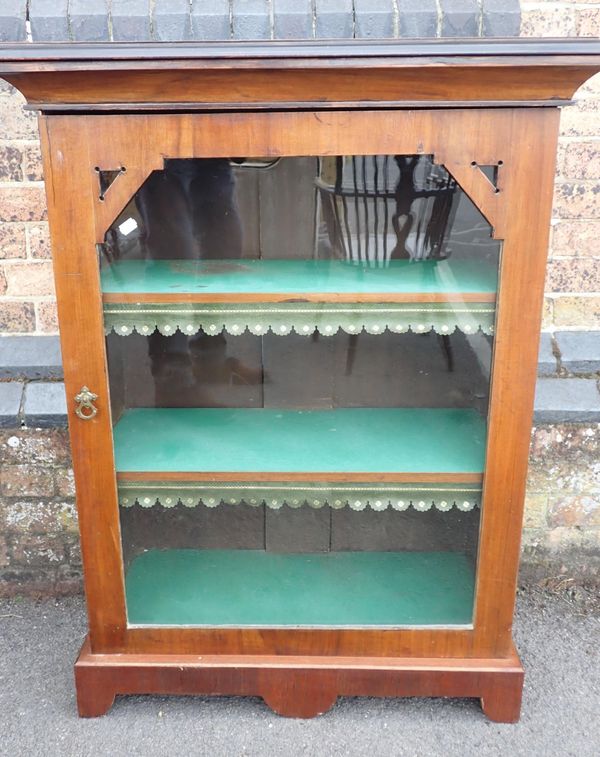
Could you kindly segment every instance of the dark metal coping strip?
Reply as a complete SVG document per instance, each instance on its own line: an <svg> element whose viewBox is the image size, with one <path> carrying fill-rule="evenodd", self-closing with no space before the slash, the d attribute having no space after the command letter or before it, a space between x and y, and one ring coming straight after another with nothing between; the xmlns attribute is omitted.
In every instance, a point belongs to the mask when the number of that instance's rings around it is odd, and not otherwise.
<svg viewBox="0 0 600 757"><path fill-rule="evenodd" d="M459 40L436 39L428 40L324 40L274 41L186 42L164 43L147 42L131 43L0 43L0 62L76 62L125 61L226 59L355 58L393 57L401 58L420 57L440 57L438 62L467 57L528 56L600 55L600 42L594 39L564 38L470 39Z"/></svg>
<svg viewBox="0 0 600 757"><path fill-rule="evenodd" d="M370 101L366 100L329 102L319 101L294 102L290 101L246 102L233 101L224 103L208 102L152 102L50 103L39 102L23 105L24 110L48 112L57 115L79 112L83 114L105 115L129 113L140 114L151 112L155 114L170 114L174 111L186 113L240 111L260 112L266 110L288 111L355 110L395 110L399 108L409 110L437 109L484 108L560 107L572 105L574 100L554 99L546 100L518 100L416 101Z"/></svg>

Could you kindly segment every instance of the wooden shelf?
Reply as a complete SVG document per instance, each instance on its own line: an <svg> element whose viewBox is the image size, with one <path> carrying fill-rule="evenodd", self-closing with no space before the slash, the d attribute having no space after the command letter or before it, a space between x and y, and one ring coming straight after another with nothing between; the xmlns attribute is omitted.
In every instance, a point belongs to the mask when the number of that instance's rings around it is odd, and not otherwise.
<svg viewBox="0 0 600 757"><path fill-rule="evenodd" d="M135 558L126 574L126 590L128 621L130 625L185 626L199 625L220 626L420 626L424 625L467 626L472 622L475 571L465 554L449 552L343 552L278 554L255 550L151 550Z"/></svg>
<svg viewBox="0 0 600 757"><path fill-rule="evenodd" d="M494 302L497 285L497 267L486 261L465 261L450 259L442 261L421 261L395 260L384 268L374 268L333 260L184 260L162 261L140 260L117 261L100 272L104 303L255 302L281 302L289 299L324 302L449 302Z"/></svg>
<svg viewBox="0 0 600 757"><path fill-rule="evenodd" d="M364 330L377 335L388 329L397 333L412 331L423 333L433 329L441 334L450 334L457 328L467 333L483 332L491 335L494 327L497 268L486 261L392 261L387 268L370 268L338 261L315 260L171 261L118 261L102 271L105 330L125 336L135 332L146 336L157 330L167 337L178 331L192 335L202 330L211 336L226 332L234 336L248 332L260 337L270 332L283 336L292 333L308 336L317 331L326 336L342 330L349 334L357 334Z"/></svg>
<svg viewBox="0 0 600 757"><path fill-rule="evenodd" d="M126 411L114 428L116 467L120 481L293 481L365 481L481 483L483 470L486 434L486 422L475 410L467 409L340 408L327 410L145 408Z"/></svg>

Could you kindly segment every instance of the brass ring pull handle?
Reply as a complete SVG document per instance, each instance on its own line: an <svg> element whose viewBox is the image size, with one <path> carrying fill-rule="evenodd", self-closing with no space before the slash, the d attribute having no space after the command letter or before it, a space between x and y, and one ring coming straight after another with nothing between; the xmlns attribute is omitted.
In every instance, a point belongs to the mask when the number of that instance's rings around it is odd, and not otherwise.
<svg viewBox="0 0 600 757"><path fill-rule="evenodd" d="M75 412L78 417L83 420L88 420L94 418L97 414L98 410L92 403L98 399L98 395L92 392L85 386L83 386L80 392L76 395L74 399L77 404Z"/></svg>

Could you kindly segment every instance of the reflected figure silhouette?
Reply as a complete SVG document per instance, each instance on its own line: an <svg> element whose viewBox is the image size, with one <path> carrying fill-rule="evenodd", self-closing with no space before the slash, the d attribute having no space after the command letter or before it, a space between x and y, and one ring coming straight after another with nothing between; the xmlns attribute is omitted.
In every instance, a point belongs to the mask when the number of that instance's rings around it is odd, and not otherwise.
<svg viewBox="0 0 600 757"><path fill-rule="evenodd" d="M165 170L153 172L136 195L136 204L143 226L143 253L148 260L240 259L242 252L242 228L235 197L235 179L228 159L174 159L165 161ZM149 337L149 352L155 384L157 406L211 405L210 397L198 397L198 387L221 381L229 382L258 383L262 380L262 371L253 370L226 356L226 340L223 335L207 337L201 333L191 338L178 331L172 336L164 336L157 331Z"/></svg>

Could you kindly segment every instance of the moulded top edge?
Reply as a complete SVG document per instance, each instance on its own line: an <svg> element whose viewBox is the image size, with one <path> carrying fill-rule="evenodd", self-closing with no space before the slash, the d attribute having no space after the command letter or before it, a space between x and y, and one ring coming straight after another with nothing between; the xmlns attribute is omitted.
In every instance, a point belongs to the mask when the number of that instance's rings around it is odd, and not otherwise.
<svg viewBox="0 0 600 757"><path fill-rule="evenodd" d="M570 38L466 39L447 39L375 40L308 40L292 41L213 41L162 43L148 42L126 43L0 43L0 63L17 63L30 64L45 62L65 63L131 61L247 59L270 59L405 58L430 58L431 62L448 63L455 59L464 64L471 58L474 64L481 58L502 56L545 57L591 56L600 58L600 41L593 39Z"/></svg>

